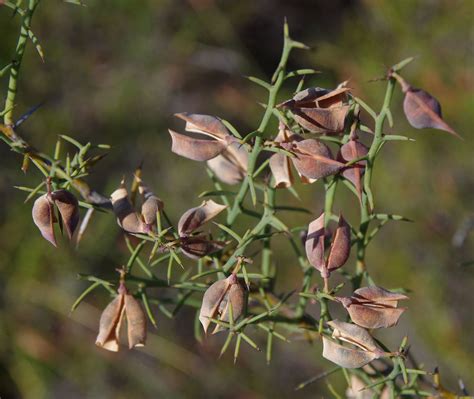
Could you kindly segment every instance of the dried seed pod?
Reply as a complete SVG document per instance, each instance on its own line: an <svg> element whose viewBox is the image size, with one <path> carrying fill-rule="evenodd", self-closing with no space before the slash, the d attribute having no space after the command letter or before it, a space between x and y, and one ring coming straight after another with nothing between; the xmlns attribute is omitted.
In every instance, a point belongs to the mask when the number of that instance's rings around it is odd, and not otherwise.
<svg viewBox="0 0 474 399"><path fill-rule="evenodd" d="M191 259L199 259L205 256L216 252L221 250L225 247L226 243L221 241L208 240L206 236L195 236L183 237L180 239L181 243L181 249L184 255Z"/></svg>
<svg viewBox="0 0 474 399"><path fill-rule="evenodd" d="M324 255L325 248L324 243L325 232L324 223L324 211L319 217L309 224L305 244L305 248L307 257L311 265L317 269L321 274L323 278L329 278L329 271L327 270Z"/></svg>
<svg viewBox="0 0 474 399"><path fill-rule="evenodd" d="M368 331L358 325L337 320L332 320L327 323L333 328L333 332L332 337L352 344L366 351L374 352L380 356L384 353L378 346Z"/></svg>
<svg viewBox="0 0 474 399"><path fill-rule="evenodd" d="M368 352L360 349L350 348L341 345L323 336L323 357L344 368L359 368L378 358L376 354L372 352Z"/></svg>
<svg viewBox="0 0 474 399"><path fill-rule="evenodd" d="M233 321L236 321L246 312L247 296L245 289L239 281L235 274L231 274L228 278L216 281L206 291L204 295L200 312L199 319L206 333L212 319L217 319L223 321L229 321L229 307L232 306ZM221 330L221 326L217 325L213 332L215 333Z"/></svg>
<svg viewBox="0 0 474 399"><path fill-rule="evenodd" d="M118 290L118 294L110 304L106 307L101 316L100 321L99 333L96 339L96 345L110 351L118 352L119 348L119 335L124 316L127 320L127 331L129 346L130 349L145 345L146 337L146 318L143 309L139 303L127 290L122 281Z"/></svg>
<svg viewBox="0 0 474 399"><path fill-rule="evenodd" d="M398 301L408 299L407 296L389 291L382 288L373 286L374 287L364 287L354 291L352 297L338 298L348 312L353 322L363 327L372 329L379 328L387 328L395 325L406 308L398 308Z"/></svg>
<svg viewBox="0 0 474 399"><path fill-rule="evenodd" d="M345 264L350 254L351 245L350 234L350 227L341 214L338 225L326 260L324 255L325 247L324 240L326 232L324 226L324 211L319 217L309 224L305 245L306 254L310 264L318 270L323 278L327 279L331 272L339 268Z"/></svg>
<svg viewBox="0 0 474 399"><path fill-rule="evenodd" d="M125 309L124 306L124 295L119 293L115 298L104 310L100 318L100 322L99 333L96 339L96 345L110 351L117 352L119 349L119 333Z"/></svg>
<svg viewBox="0 0 474 399"><path fill-rule="evenodd" d="M405 115L410 125L417 129L432 128L443 130L459 138L461 138L442 118L441 105L435 98L425 91L420 89L414 88L401 77L397 74L392 74L400 84L405 95L403 106Z"/></svg>
<svg viewBox="0 0 474 399"><path fill-rule="evenodd" d="M117 218L117 221L120 227L125 231L129 233L146 233L148 229L134 209L128 196L128 193L122 182L121 186L110 195L114 213Z"/></svg>
<svg viewBox="0 0 474 399"><path fill-rule="evenodd" d="M232 143L236 141L234 137L230 135L224 124L218 118L211 116L194 114L183 113L175 115L186 121L186 125L185 130L194 133L207 137L207 139L188 136L169 130L172 140L172 152L187 158L198 161L206 161L216 157L224 151Z"/></svg>
<svg viewBox="0 0 474 399"><path fill-rule="evenodd" d="M390 389L387 387L384 388L379 396L377 394L377 392L373 389L366 389L366 384L360 379L354 375L350 375L350 385L346 391L346 399L371 399L377 397L380 399L390 399Z"/></svg>
<svg viewBox="0 0 474 399"><path fill-rule="evenodd" d="M349 162L367 155L368 153L368 148L363 144L356 140L350 140L349 142L341 146L337 158L340 162L345 163ZM365 159L343 169L342 170L341 174L354 185L358 194L360 201L362 194L362 177L365 171L366 162Z"/></svg>
<svg viewBox="0 0 474 399"><path fill-rule="evenodd" d="M44 194L36 199L33 206L32 210L32 214L33 220L35 224L39 229L43 237L53 245L56 247L57 245L55 237L53 225L55 221L54 217L53 206L52 202L49 198L48 194Z"/></svg>
<svg viewBox="0 0 474 399"><path fill-rule="evenodd" d="M78 224L80 219L79 210L79 206L77 198L71 193L64 189L60 189L62 190L57 190L51 193L51 196L54 202L57 207L63 223L66 229L69 239L71 239Z"/></svg>
<svg viewBox="0 0 474 399"><path fill-rule="evenodd" d="M145 345L146 339L146 319L145 314L141 306L137 300L130 294L126 294L124 300L124 305L125 313L127 320L127 331L128 335L129 349L136 347L140 347Z"/></svg>
<svg viewBox="0 0 474 399"><path fill-rule="evenodd" d="M312 88L304 90L296 94L292 99L279 105L291 110L297 123L311 132L316 133L336 134L344 131L344 123L350 107L346 103L347 99L347 95L350 89L345 87L341 87L331 91L319 88Z"/></svg>
<svg viewBox="0 0 474 399"><path fill-rule="evenodd" d="M211 169L218 179L227 184L232 185L236 184L243 180L247 173L248 153L244 146L237 143L233 143L228 146L226 150L216 157L207 161L207 165Z"/></svg>
<svg viewBox="0 0 474 399"><path fill-rule="evenodd" d="M218 215L222 211L227 208L227 206L218 204L212 200L207 200L202 202L200 206L190 209L183 214L180 219L178 223L178 232L181 237L186 236L192 233L199 228L204 224Z"/></svg>
<svg viewBox="0 0 474 399"><path fill-rule="evenodd" d="M156 223L157 213L164 209L164 205L163 201L152 192L149 187L144 184L140 177L137 178L139 184L138 189L139 193L143 196L143 200L141 208L141 215L146 225L147 230L151 230L151 229Z"/></svg>
<svg viewBox="0 0 474 399"><path fill-rule="evenodd" d="M293 143L282 143L281 146L289 151L294 153L295 157L291 158L293 164L299 173L304 176L311 179L319 179L336 173L345 166L341 163L333 159L330 149L323 143L314 139L308 139Z"/></svg>
<svg viewBox="0 0 474 399"><path fill-rule="evenodd" d="M350 254L351 244L351 236L350 227L343 217L340 215L337 229L336 230L330 250L327 263L327 267L329 271L337 269L345 264Z"/></svg>

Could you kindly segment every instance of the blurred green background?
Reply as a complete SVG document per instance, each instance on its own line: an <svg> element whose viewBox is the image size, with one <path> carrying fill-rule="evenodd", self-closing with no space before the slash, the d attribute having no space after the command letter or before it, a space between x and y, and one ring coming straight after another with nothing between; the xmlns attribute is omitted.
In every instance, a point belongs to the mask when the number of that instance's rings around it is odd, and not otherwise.
<svg viewBox="0 0 474 399"><path fill-rule="evenodd" d="M397 90L393 110L396 122L393 132L416 138L415 143L396 143L385 147L376 167L374 188L378 209L412 218L416 223L390 224L374 241L368 253L368 267L375 280L387 288L402 287L412 290L407 312L397 327L379 334L393 349L407 333L416 359L430 370L439 365L445 384L454 388L460 376L474 390L470 377L474 368L473 267L474 182L473 167L474 2L469 0L379 1L308 1L121 0L88 0L86 8L55 1L42 1L31 26L41 42L45 55L44 64L29 43L21 73L16 116L44 100L46 104L18 130L28 141L45 152L52 152L58 134L68 134L79 140L113 144L113 149L88 181L101 192L110 193L124 174L128 175L144 159L144 177L165 202L169 214L175 219L186 209L199 203L197 194L210 187L205 170L193 162L171 154L167 127L182 128L172 115L182 111L213 114L229 120L243 132L250 132L258 124L266 94L243 77L248 74L268 79L278 61L281 49L283 17L287 16L293 37L311 46L311 52L294 52L290 68L314 68L324 72L306 83L329 88L348 78L356 94L377 108L383 97L385 83L368 81L383 75L387 67L409 56L418 57L403 73L412 84L426 89L441 101L445 120L466 139L462 142L440 131L411 129L401 111L402 94ZM2 144L0 180L0 398L129 398L133 397L198 398L285 398L328 397L324 382L294 393L296 384L333 366L321 357L321 344L294 339L290 344L277 343L272 364L267 366L263 355L245 347L235 367L230 353L218 360L221 338L212 338L202 345L193 340L193 312L184 309L173 321L157 311L159 330L151 331L148 345L143 350L108 353L94 346L100 311L110 299L105 291L97 290L70 316L70 305L87 284L76 279L77 272L113 276L115 267L127 260L127 251L113 218L106 214L95 216L78 252L64 241L57 251L41 238L30 217L31 204L23 204L25 194L12 188L16 185L35 185L41 177L32 168L26 176L20 171L21 159ZM20 22L8 8L0 6L0 64L8 64L14 52ZM300 285L301 273L283 239L276 246L281 291ZM317 213L322 207L321 185L302 186L303 205ZM356 222L357 205L342 186L335 207ZM342 395L345 389L340 375L329 379ZM279 101L290 97L297 82L286 85ZM309 216L289 216L284 220L306 224ZM4 94L7 81L4 76L0 83ZM264 345L263 337L255 331L256 340Z"/></svg>

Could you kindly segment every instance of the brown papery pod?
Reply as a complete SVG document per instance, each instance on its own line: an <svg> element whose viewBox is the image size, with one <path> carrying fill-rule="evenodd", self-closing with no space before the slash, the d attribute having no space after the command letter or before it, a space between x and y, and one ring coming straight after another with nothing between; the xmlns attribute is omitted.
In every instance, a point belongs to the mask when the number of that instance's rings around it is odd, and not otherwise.
<svg viewBox="0 0 474 399"><path fill-rule="evenodd" d="M378 358L378 357L375 353L353 348L343 346L324 336L322 337L323 343L323 357L344 368L360 368Z"/></svg>
<svg viewBox="0 0 474 399"><path fill-rule="evenodd" d="M351 234L350 227L341 214L339 218L338 226L336 230L330 250L327 263L327 267L330 272L334 270L339 268L345 264L350 254L351 244Z"/></svg>
<svg viewBox="0 0 474 399"><path fill-rule="evenodd" d="M218 241L210 240L206 236L197 236L181 237L181 249L184 255L191 259L199 259L203 257L214 253L223 249L226 245L226 243L222 241Z"/></svg>
<svg viewBox="0 0 474 399"><path fill-rule="evenodd" d="M146 339L146 317L144 312L141 306L137 300L130 294L126 294L124 300L125 313L127 321L127 331L129 347L131 349L135 347L140 347L145 345Z"/></svg>
<svg viewBox="0 0 474 399"><path fill-rule="evenodd" d="M229 307L232 306L232 310L233 320L236 321L245 313L247 301L247 297L245 289L239 281L235 274L231 274L228 278L216 281L206 291L204 295L200 312L199 319L206 334L212 318L228 322L229 320ZM215 333L221 330L221 326L217 325L213 332Z"/></svg>
<svg viewBox="0 0 474 399"><path fill-rule="evenodd" d="M365 156L368 154L368 148L363 144L356 140L351 139L349 142L341 146L337 158L341 163L346 163ZM341 174L355 186L360 202L362 197L362 177L365 171L366 161L363 160L342 169Z"/></svg>
<svg viewBox="0 0 474 399"><path fill-rule="evenodd" d="M224 124L218 118L211 116L194 114L183 113L175 115L186 121L186 125L185 130L208 138L198 138L185 135L169 130L172 140L172 152L190 159L198 161L207 161L221 154L231 143L236 142L236 139L230 135Z"/></svg>
<svg viewBox="0 0 474 399"><path fill-rule="evenodd" d="M111 195L111 200L113 208L114 213L117 218L117 221L120 227L127 232L132 233L146 233L148 230L146 226L135 211L129 199L127 190L122 183L121 187L114 191Z"/></svg>
<svg viewBox="0 0 474 399"><path fill-rule="evenodd" d="M363 327L372 329L379 328L387 328L395 325L406 308L398 308L398 300L409 299L405 295L394 293L379 287L373 287L364 287L355 291L351 297L342 298L338 298L348 312L353 322Z"/></svg>
<svg viewBox="0 0 474 399"><path fill-rule="evenodd" d="M57 207L63 223L66 229L69 239L71 239L78 224L80 219L78 199L71 193L66 190L63 189L52 192L51 196Z"/></svg>
<svg viewBox="0 0 474 399"><path fill-rule="evenodd" d="M110 351L117 352L119 349L119 334L125 310L124 304L125 302L125 291L119 292L119 293L112 302L109 303L101 315L100 320L99 333L96 339L96 345Z"/></svg>
<svg viewBox="0 0 474 399"><path fill-rule="evenodd" d="M380 399L390 399L390 389L386 386L381 393L379 397L377 393L374 389L366 389L366 385L361 379L354 375L350 375L350 386L346 390L345 394L347 399L371 399L377 397Z"/></svg>
<svg viewBox="0 0 474 399"><path fill-rule="evenodd" d="M244 146L237 143L231 143L223 153L214 158L207 161L207 165L211 169L218 179L227 184L232 185L236 184L243 180L247 173L248 153Z"/></svg>
<svg viewBox="0 0 474 399"><path fill-rule="evenodd" d="M54 216L53 206L49 198L48 194L44 194L36 199L33 206L32 210L32 214L33 220L35 224L39 229L43 237L53 245L56 247L57 245L55 237L53 225L55 221Z"/></svg>
<svg viewBox="0 0 474 399"><path fill-rule="evenodd" d="M180 219L178 223L178 232L181 237L186 236L190 234L199 228L204 224L215 217L227 207L226 205L222 205L217 203L212 200L207 200L202 202L200 206L190 209L183 214Z"/></svg>
<svg viewBox="0 0 474 399"><path fill-rule="evenodd" d="M142 180L138 177L137 179L139 183L138 189L140 194L143 196L143 200L141 208L141 215L145 223L148 230L152 230L151 229L156 223L157 213L164 209L164 205L163 201L152 192L149 187L144 184Z"/></svg>
<svg viewBox="0 0 474 399"><path fill-rule="evenodd" d="M325 232L324 223L324 219L325 213L323 212L319 217L309 224L305 244L305 249L307 257L311 265L317 269L321 274L323 278L329 278L329 272L326 267L326 264L324 254L325 249L324 242Z"/></svg>
<svg viewBox="0 0 474 399"><path fill-rule="evenodd" d="M304 90L296 94L292 99L279 105L290 110L291 110L297 123L311 132L316 133L336 134L343 131L346 117L350 107L346 103L347 99L347 95L350 89L345 87L341 87L331 91L319 88L312 88Z"/></svg>
<svg viewBox="0 0 474 399"><path fill-rule="evenodd" d="M332 320L327 323L333 328L333 332L332 337L338 339L342 341L347 342L356 346L363 350L376 353L378 356L382 356L385 353L378 346L368 331L358 325L337 320Z"/></svg>
<svg viewBox="0 0 474 399"><path fill-rule="evenodd" d="M400 84L405 95L403 106L405 115L410 125L418 129L429 128L439 129L447 132L461 139L463 138L453 130L442 118L441 105L435 98L425 91L420 89L414 88L399 75L397 74L392 74Z"/></svg>
<svg viewBox="0 0 474 399"><path fill-rule="evenodd" d="M335 174L345 165L333 159L329 147L320 141L313 139L308 139L293 143L282 143L281 146L294 154L295 156L291 158L294 166L301 175L311 179L318 179Z"/></svg>

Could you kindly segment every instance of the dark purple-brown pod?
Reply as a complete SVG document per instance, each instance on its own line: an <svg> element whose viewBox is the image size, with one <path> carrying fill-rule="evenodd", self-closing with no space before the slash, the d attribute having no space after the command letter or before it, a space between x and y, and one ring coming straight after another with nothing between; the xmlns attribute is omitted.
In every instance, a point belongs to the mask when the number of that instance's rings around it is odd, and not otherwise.
<svg viewBox="0 0 474 399"><path fill-rule="evenodd" d="M228 130L219 118L213 116L200 114L181 113L177 113L175 116L186 121L185 130L191 132L199 133L209 135L216 138L223 139L230 135Z"/></svg>
<svg viewBox="0 0 474 399"><path fill-rule="evenodd" d="M421 89L414 88L400 76L397 74L393 75L400 84L405 95L403 106L405 115L410 125L417 129L432 128L445 131L461 139L463 138L451 128L442 118L441 105L436 99L427 92Z"/></svg>
<svg viewBox="0 0 474 399"><path fill-rule="evenodd" d="M78 199L71 193L64 189L60 189L62 190L57 190L51 193L51 196L57 208L63 224L65 226L68 237L71 239L78 224L80 219Z"/></svg>
<svg viewBox="0 0 474 399"><path fill-rule="evenodd" d="M350 254L351 244L351 234L350 227L341 214L339 221L333 240L330 250L327 263L327 267L330 272L334 270L339 268L345 264Z"/></svg>
<svg viewBox="0 0 474 399"><path fill-rule="evenodd" d="M311 179L320 179L337 173L345 165L333 159L331 152L328 146L318 140L312 139L308 139L293 143L282 143L281 146L286 149L292 152L295 156L291 158L294 166L301 175Z"/></svg>
<svg viewBox="0 0 474 399"><path fill-rule="evenodd" d="M201 236L196 236L182 237L180 240L181 244L180 245L182 251L184 255L191 259L199 259L205 256L210 255L223 249L226 245L226 243L222 241L218 241L210 240L205 236L199 235Z"/></svg>
<svg viewBox="0 0 474 399"><path fill-rule="evenodd" d="M322 277L326 278L329 277L329 273L326 267L326 264L324 254L325 249L324 244L325 231L324 224L324 211L319 217L309 224L305 244L305 249L307 257L311 265L317 269L321 273Z"/></svg>
<svg viewBox="0 0 474 399"><path fill-rule="evenodd" d="M341 146L337 158L339 162L346 163L365 156L368 154L368 148L363 144L356 140L350 140L349 142ZM350 181L355 187L361 202L362 195L362 177L365 171L366 161L363 160L342 169L341 173L343 177Z"/></svg>
<svg viewBox="0 0 474 399"><path fill-rule="evenodd" d="M178 223L178 233L181 237L189 235L199 228L204 224L215 217L227 207L226 205L222 205L217 203L212 200L207 200L202 202L200 206L190 209L183 214L180 219Z"/></svg>
<svg viewBox="0 0 474 399"><path fill-rule="evenodd" d="M163 201L152 192L148 186L144 184L140 177L136 177L139 185L138 188L139 193L143 196L143 200L141 208L141 214L142 218L145 223L147 229L151 231L152 227L156 225L157 213L164 209L164 205Z"/></svg>
<svg viewBox="0 0 474 399"><path fill-rule="evenodd" d="M48 197L48 194L44 194L36 199L33 206L32 210L32 214L33 220L35 224L41 232L42 236L54 246L56 247L57 245L55 237L53 225L55 221L54 214L53 205L51 201Z"/></svg>
<svg viewBox="0 0 474 399"><path fill-rule="evenodd" d="M347 104L347 95L351 89L345 87L341 87L331 91L319 88L312 88L304 90L296 94L292 99L279 105L292 111L296 122L309 131L315 133L336 134L344 131L345 120L350 108Z"/></svg>

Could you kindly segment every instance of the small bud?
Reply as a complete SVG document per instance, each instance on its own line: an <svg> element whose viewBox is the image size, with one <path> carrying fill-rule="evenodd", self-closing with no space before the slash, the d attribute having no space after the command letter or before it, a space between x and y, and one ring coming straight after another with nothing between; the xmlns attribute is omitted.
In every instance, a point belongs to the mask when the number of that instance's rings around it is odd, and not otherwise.
<svg viewBox="0 0 474 399"><path fill-rule="evenodd" d="M56 247L57 245L54 232L53 223L55 222L54 217L53 204L52 204L48 194L44 194L36 199L33 206L32 213L33 220L35 224L39 229L43 237L53 245Z"/></svg>
<svg viewBox="0 0 474 399"><path fill-rule="evenodd" d="M212 200L207 200L202 202L200 206L190 209L183 214L180 219L178 223L178 232L181 237L189 235L206 223L210 220L217 216L222 211L227 208L227 206L218 204Z"/></svg>
<svg viewBox="0 0 474 399"><path fill-rule="evenodd" d="M216 281L206 291L204 295L200 312L199 319L206 334L212 319L217 319L225 322L229 322L229 307L232 306L233 321L237 321L245 313L247 304L247 293L235 274L231 274L228 278ZM217 325L212 333L216 333L222 330L221 325Z"/></svg>
<svg viewBox="0 0 474 399"><path fill-rule="evenodd" d="M398 308L398 301L408 299L407 296L389 291L379 287L372 286L357 289L351 297L337 298L347 310L353 322L363 327L372 329L379 328L387 328L395 325L406 308Z"/></svg>
<svg viewBox="0 0 474 399"><path fill-rule="evenodd" d="M129 233L146 233L147 229L145 225L138 215L135 211L132 205L128 196L128 193L122 182L121 186L111 194L111 200L113 208L114 213L117 218L117 222L121 228L125 231Z"/></svg>
<svg viewBox="0 0 474 399"><path fill-rule="evenodd" d="M290 110L293 114L296 122L306 129L313 133L317 133L334 134L342 132L344 128L345 119L348 113L350 107L346 104L347 100L347 93L351 90L346 87L341 87L331 91L319 88L309 88L298 93L291 99L279 105Z"/></svg>
<svg viewBox="0 0 474 399"><path fill-rule="evenodd" d="M78 224L80 219L79 210L79 206L78 201L74 195L67 190L61 189L62 190L57 190L51 193L51 196L54 202L58 209L60 216L65 227L68 235L69 239L71 239Z"/></svg>

